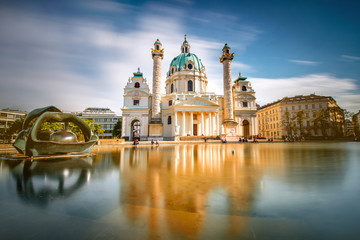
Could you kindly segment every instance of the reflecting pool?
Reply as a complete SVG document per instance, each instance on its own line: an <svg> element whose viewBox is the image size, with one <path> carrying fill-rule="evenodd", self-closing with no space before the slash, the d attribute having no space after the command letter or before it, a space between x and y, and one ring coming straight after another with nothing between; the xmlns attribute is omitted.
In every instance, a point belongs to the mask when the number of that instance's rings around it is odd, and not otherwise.
<svg viewBox="0 0 360 240"><path fill-rule="evenodd" d="M97 147L94 151L95 155L90 157L48 161L30 161L0 160L0 239L357 239L360 233L360 143L331 142L329 143L280 143L198 144L171 145L155 147Z"/></svg>

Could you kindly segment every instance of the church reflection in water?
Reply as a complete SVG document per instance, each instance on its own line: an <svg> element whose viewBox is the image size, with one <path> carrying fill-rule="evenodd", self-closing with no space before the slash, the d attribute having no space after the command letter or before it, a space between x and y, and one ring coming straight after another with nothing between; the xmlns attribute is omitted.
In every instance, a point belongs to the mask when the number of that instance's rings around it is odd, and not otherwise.
<svg viewBox="0 0 360 240"><path fill-rule="evenodd" d="M260 180L265 159L267 163L274 161L281 167L283 159L281 152L273 151L260 151L255 147L251 148L245 145L203 145L178 145L169 147L151 148L125 148L120 152L121 202L129 219L134 222L142 218L147 218L151 235L155 236L159 234L164 235L164 221L167 228L167 233L187 237L197 237L201 232L206 221L212 216L219 216L227 222L226 231L232 236L241 230L246 223Z"/></svg>

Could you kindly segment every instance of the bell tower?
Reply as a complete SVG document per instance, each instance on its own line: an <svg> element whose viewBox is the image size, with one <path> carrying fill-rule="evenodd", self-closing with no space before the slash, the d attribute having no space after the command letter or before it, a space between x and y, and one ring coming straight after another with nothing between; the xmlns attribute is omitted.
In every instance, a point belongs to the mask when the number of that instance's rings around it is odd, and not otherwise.
<svg viewBox="0 0 360 240"><path fill-rule="evenodd" d="M164 50L160 41L157 39L154 44L154 47L151 51L153 62L153 72L152 95L152 110L151 119L149 125L149 136L153 137L162 136L162 132L161 109L161 92L160 94L161 88L161 62L163 58Z"/></svg>
<svg viewBox="0 0 360 240"><path fill-rule="evenodd" d="M223 52L220 61L223 65L223 72L224 102L224 106L223 123L226 130L226 135L235 135L236 130L236 126L239 124L234 120L234 116L233 93L232 87L231 70L231 63L234 57L234 53L230 53L230 48L227 43L226 43L224 47L223 48Z"/></svg>
<svg viewBox="0 0 360 240"><path fill-rule="evenodd" d="M184 40L184 41L181 47L181 53L190 53L190 45L187 40L186 35L185 33Z"/></svg>

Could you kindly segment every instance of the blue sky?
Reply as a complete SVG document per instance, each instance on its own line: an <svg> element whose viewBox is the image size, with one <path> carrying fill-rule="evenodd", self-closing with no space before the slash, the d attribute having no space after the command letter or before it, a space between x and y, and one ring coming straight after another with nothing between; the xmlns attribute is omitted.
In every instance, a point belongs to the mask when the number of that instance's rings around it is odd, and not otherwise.
<svg viewBox="0 0 360 240"><path fill-rule="evenodd" d="M165 49L162 72L162 86L164 90L165 76L171 60L180 53L180 46L186 33L193 53L198 55L205 66L208 79L208 91L222 94L222 66L219 59L223 45L228 42L235 56L232 66L232 75L235 80L239 72L248 77L256 91L257 102L262 105L286 96L314 93L333 96L341 107L357 113L360 108L360 17L359 12L360 2L356 1L315 0L311 1L204 1L182 0L154 1L117 1L103 0L49 1L41 0L8 1L0 0L0 108L16 108L26 110L48 105L54 105L68 111L80 111L87 107L108 107L119 113L123 105L123 89L129 77L140 67L151 87L152 75L152 61L150 51L156 38L160 39Z"/></svg>

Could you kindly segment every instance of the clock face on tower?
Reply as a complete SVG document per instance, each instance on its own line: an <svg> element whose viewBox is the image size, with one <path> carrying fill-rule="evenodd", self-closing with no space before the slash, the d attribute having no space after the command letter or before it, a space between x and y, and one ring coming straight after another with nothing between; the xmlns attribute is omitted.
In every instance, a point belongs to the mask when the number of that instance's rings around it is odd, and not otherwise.
<svg viewBox="0 0 360 240"><path fill-rule="evenodd" d="M193 66L191 65L193 64L188 64L188 69L190 69L191 70Z"/></svg>

